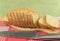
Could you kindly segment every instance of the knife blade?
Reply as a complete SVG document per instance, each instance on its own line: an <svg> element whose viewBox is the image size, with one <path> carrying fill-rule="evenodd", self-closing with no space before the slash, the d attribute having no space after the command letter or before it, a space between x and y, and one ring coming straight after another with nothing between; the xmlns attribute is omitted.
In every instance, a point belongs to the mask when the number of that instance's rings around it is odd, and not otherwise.
<svg viewBox="0 0 60 41"><path fill-rule="evenodd" d="M19 32L13 31L2 31L1 33L0 31L0 36L10 37L19 38L34 38L36 36L37 32L38 31L23 31Z"/></svg>
<svg viewBox="0 0 60 41"><path fill-rule="evenodd" d="M19 32L11 31L2 31L1 33L0 31L0 36L10 37L17 38L23 38L36 39L60 39L60 34L54 34L42 35L37 34L37 31L23 31Z"/></svg>
<svg viewBox="0 0 60 41"><path fill-rule="evenodd" d="M38 37L35 37L39 39L40 38L41 39L42 38L49 39L47 38L54 39L52 38L59 39L60 39L60 34L50 34L46 35L38 35Z"/></svg>

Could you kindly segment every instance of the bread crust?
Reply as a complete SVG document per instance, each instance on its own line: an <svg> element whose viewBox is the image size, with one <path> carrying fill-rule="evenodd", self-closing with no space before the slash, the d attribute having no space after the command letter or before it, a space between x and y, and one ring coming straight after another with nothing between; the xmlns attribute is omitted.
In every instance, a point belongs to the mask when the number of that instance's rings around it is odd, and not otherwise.
<svg viewBox="0 0 60 41"><path fill-rule="evenodd" d="M29 9L22 9L18 10L14 10L10 12L7 14L8 20L11 25L19 26L30 27L36 27L37 25L36 24L38 20L39 16L38 13L33 10ZM33 18L34 16L35 18L36 19ZM37 19L36 17L37 15Z"/></svg>

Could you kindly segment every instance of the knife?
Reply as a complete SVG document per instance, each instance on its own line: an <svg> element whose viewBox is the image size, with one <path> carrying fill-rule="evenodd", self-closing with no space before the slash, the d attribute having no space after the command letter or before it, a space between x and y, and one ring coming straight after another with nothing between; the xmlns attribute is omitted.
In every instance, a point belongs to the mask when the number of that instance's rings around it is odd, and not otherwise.
<svg viewBox="0 0 60 41"><path fill-rule="evenodd" d="M10 37L17 38L32 38L36 37L37 33L37 31L23 31L19 32L15 31L2 31L1 33L0 31L0 36Z"/></svg>
<svg viewBox="0 0 60 41"><path fill-rule="evenodd" d="M11 31L2 31L1 33L0 31L0 36L8 37L19 38L23 38L36 39L60 39L60 34L54 34L42 35L37 34L37 31L23 31L19 32Z"/></svg>
<svg viewBox="0 0 60 41"><path fill-rule="evenodd" d="M46 38L44 39L60 39L60 34L50 34L46 35L39 35L35 38L37 39L41 38L40 39Z"/></svg>

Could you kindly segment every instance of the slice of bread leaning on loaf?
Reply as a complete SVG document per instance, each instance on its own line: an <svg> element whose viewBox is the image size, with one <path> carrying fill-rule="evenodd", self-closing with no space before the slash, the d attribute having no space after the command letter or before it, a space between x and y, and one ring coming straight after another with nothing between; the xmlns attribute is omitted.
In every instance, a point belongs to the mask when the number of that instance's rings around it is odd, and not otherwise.
<svg viewBox="0 0 60 41"><path fill-rule="evenodd" d="M42 28L44 28L48 29L55 30L59 28L59 26L58 28L59 24L58 20L54 17L50 15L46 14L46 15L40 18L38 24L39 22L39 26Z"/></svg>

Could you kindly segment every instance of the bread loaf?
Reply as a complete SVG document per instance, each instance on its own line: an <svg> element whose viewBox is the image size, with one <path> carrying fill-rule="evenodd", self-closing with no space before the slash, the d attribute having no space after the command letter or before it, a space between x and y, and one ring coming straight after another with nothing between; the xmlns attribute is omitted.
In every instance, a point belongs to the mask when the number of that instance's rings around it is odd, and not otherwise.
<svg viewBox="0 0 60 41"><path fill-rule="evenodd" d="M39 17L38 13L35 11L30 9L22 8L24 9L14 10L12 11L7 14L8 20L11 25L19 26L28 27L36 27L38 25L36 25Z"/></svg>

